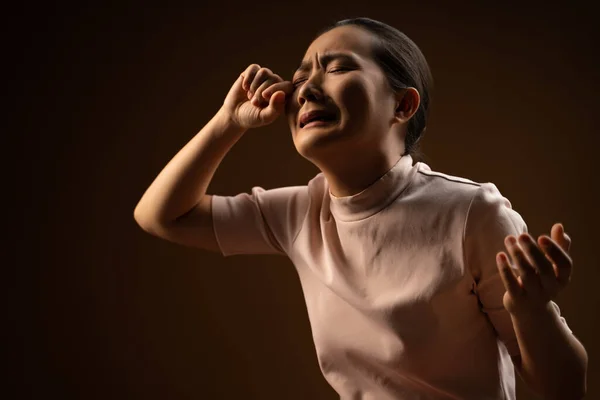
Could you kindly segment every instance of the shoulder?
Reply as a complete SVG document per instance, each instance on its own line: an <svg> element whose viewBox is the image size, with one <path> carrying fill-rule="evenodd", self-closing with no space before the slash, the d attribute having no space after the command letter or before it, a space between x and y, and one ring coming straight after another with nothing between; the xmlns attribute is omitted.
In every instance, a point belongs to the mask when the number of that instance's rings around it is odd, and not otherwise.
<svg viewBox="0 0 600 400"><path fill-rule="evenodd" d="M489 220L496 220L507 217L512 220L520 219L520 217L513 209L511 202L503 195L495 184L491 182L476 182L470 179L430 170L429 166L420 162L418 173L415 179L413 191L422 193L422 196L433 200L437 207L447 205L455 211L461 210L460 214L466 219L478 221Z"/></svg>
<svg viewBox="0 0 600 400"><path fill-rule="evenodd" d="M421 178L431 183L453 187L457 189L469 190L476 189L483 184L469 179L448 174L436 171L432 171L428 165L421 162L418 165L418 172Z"/></svg>
<svg viewBox="0 0 600 400"><path fill-rule="evenodd" d="M412 191L434 199L438 202L448 203L453 202L461 204L470 203L474 196L481 188L494 184L476 182L470 179L432 170L427 164L421 162L416 165L418 172L414 178L413 187Z"/></svg>
<svg viewBox="0 0 600 400"><path fill-rule="evenodd" d="M485 208L485 205L491 206L500 204L511 208L511 204L506 197L504 197L496 185L491 182L477 182L470 179L436 171L432 171L428 165L423 163L418 163L418 175L416 179L419 181L417 185L430 191L442 193L448 195L457 195L465 198L472 202L481 203Z"/></svg>

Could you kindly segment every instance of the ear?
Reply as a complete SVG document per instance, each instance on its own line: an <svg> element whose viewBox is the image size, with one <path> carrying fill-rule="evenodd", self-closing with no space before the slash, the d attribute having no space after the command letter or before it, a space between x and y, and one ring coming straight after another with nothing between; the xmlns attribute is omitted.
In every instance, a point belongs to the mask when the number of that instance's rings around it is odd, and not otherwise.
<svg viewBox="0 0 600 400"><path fill-rule="evenodd" d="M420 103L420 97L419 93L416 89L412 87L408 87L400 90L396 94L396 102L395 117L401 122L407 122L415 114L419 107Z"/></svg>

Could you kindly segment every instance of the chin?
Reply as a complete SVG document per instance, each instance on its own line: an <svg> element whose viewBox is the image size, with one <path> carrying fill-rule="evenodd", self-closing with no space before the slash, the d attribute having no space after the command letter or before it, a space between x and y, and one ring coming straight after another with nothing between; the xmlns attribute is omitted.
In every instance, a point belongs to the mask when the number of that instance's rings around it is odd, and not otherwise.
<svg viewBox="0 0 600 400"><path fill-rule="evenodd" d="M298 129L294 132L293 137L294 144L298 153L305 158L310 160L331 154L332 151L341 151L341 145L350 137L347 133L336 124L329 127L324 127L304 129Z"/></svg>

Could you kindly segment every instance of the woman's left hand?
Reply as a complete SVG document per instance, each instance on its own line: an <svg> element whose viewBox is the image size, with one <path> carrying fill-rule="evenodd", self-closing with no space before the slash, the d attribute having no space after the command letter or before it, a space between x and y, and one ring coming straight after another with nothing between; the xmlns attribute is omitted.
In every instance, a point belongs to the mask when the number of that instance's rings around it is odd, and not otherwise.
<svg viewBox="0 0 600 400"><path fill-rule="evenodd" d="M570 237L565 233L562 224L554 224L551 230L551 237L544 235L539 237L537 242L527 233L521 234L518 239L511 235L505 238L505 245L519 273L518 278L511 267L510 262L505 252L497 253L496 260L506 291L503 298L504 307L512 314L531 314L548 307L550 301L556 298L558 294L570 281L572 270L572 260L568 253L571 243Z"/></svg>

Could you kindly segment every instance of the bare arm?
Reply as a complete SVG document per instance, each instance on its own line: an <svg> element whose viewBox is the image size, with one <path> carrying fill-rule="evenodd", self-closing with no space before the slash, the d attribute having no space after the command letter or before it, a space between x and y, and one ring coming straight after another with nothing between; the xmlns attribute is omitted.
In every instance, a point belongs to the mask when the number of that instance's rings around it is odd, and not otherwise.
<svg viewBox="0 0 600 400"><path fill-rule="evenodd" d="M520 358L513 358L516 367L524 381L530 388L545 399L583 399L587 390L587 373L588 355L583 345L575 337L561 320L551 301L570 283L573 262L569 254L571 239L564 231L562 224L554 224L551 230L551 237L544 235L535 240L530 234L522 234L517 237L510 235L505 238L505 245L518 269L518 279L509 263L506 253L502 252L497 254L497 262L503 282L507 290L503 299L504 306L509 311L520 349Z"/></svg>
<svg viewBox="0 0 600 400"><path fill-rule="evenodd" d="M183 244L216 251L218 248L212 227L211 208L211 197L205 194L217 168L229 150L241 137L246 129L234 124L225 111L221 108L212 119L173 157L148 188L138 203L134 211L134 218L144 230L154 235Z"/></svg>
<svg viewBox="0 0 600 400"><path fill-rule="evenodd" d="M569 332L553 310L548 310L527 318L512 317L513 322L521 350L521 356L512 358L518 373L529 388L544 399L558 399L562 400L577 399L582 399L585 395L587 388L586 380L588 357L584 347L573 334Z"/></svg>
<svg viewBox="0 0 600 400"><path fill-rule="evenodd" d="M145 192L134 210L134 218L142 229L156 236L181 244L216 251L220 251L214 234L211 207L212 197L206 191L218 167L227 153L248 129L272 123L284 111L286 95L293 91L293 85L265 68L252 64L240 75L229 91L222 107L215 115L171 160L159 174Z"/></svg>

